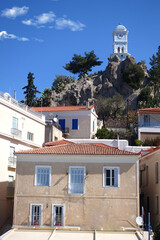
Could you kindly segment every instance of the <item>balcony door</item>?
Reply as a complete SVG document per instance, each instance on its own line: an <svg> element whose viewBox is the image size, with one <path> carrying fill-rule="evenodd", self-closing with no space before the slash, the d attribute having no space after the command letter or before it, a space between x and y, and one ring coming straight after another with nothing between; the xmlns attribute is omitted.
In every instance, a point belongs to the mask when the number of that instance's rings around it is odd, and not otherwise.
<svg viewBox="0 0 160 240"><path fill-rule="evenodd" d="M53 226L64 226L64 205L56 204L58 205L53 205L52 211L53 213L52 212L53 220Z"/></svg>
<svg viewBox="0 0 160 240"><path fill-rule="evenodd" d="M42 219L41 221L42 217L42 205L40 204L31 204L31 208L30 212L31 210L30 217L31 215L31 219L30 221L32 226L38 226L36 225L40 226L42 223Z"/></svg>

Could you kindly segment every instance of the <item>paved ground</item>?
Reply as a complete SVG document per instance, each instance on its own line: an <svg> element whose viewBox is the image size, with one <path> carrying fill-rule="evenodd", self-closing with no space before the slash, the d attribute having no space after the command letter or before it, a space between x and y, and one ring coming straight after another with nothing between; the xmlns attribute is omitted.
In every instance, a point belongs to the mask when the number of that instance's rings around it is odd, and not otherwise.
<svg viewBox="0 0 160 240"><path fill-rule="evenodd" d="M3 238L1 239L4 240L48 240L52 233L52 231L40 231L34 230L36 231L23 230L25 231L20 230L18 231L13 231L11 232Z"/></svg>
<svg viewBox="0 0 160 240"><path fill-rule="evenodd" d="M94 238L94 232L84 232L76 231L78 232L70 231L64 231L60 230L55 232L51 230L52 231L36 230L16 230L10 232L2 238L0 236L0 240L2 239L3 240L93 240ZM96 232L96 240L138 240L138 239L134 233L127 233L123 232L118 233L112 232L114 233L108 232Z"/></svg>
<svg viewBox="0 0 160 240"><path fill-rule="evenodd" d="M138 240L137 236L133 233L99 233L97 232L96 236L96 240Z"/></svg>

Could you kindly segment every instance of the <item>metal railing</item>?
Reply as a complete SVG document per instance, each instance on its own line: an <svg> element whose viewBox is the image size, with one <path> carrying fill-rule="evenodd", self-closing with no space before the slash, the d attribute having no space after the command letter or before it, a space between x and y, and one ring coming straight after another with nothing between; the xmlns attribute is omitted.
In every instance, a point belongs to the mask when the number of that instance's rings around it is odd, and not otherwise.
<svg viewBox="0 0 160 240"><path fill-rule="evenodd" d="M64 135L65 134L69 134L69 128L64 128L66 129L61 129Z"/></svg>
<svg viewBox="0 0 160 240"><path fill-rule="evenodd" d="M8 164L10 167L14 167L15 169L16 165L16 157L9 157L8 160Z"/></svg>
<svg viewBox="0 0 160 240"><path fill-rule="evenodd" d="M7 101L23 109L24 110L25 110L30 113L36 116L37 117L42 119L42 114L38 112L36 112L32 110L25 104L16 100L17 99L12 98L9 93L4 93L0 91L0 98L2 98Z"/></svg>
<svg viewBox="0 0 160 240"><path fill-rule="evenodd" d="M22 136L22 131L19 130L15 128L11 128L11 134L14 136L21 138Z"/></svg>

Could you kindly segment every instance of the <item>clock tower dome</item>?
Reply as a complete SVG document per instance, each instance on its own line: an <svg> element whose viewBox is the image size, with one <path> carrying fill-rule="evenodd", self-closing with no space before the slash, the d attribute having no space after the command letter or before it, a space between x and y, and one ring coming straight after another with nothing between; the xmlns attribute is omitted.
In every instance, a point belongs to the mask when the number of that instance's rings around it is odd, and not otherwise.
<svg viewBox="0 0 160 240"><path fill-rule="evenodd" d="M125 26L124 26L120 24L115 28L115 29L112 34L113 38L113 54L111 54L111 57L114 57L115 55L119 56L119 57L122 61L125 60L126 56L130 56L130 54L128 52L128 31Z"/></svg>

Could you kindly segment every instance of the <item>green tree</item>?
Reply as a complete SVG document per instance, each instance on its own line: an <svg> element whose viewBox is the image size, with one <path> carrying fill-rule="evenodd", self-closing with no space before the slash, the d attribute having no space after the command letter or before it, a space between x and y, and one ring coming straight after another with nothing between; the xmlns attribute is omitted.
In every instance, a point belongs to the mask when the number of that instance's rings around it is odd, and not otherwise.
<svg viewBox="0 0 160 240"><path fill-rule="evenodd" d="M144 72L142 68L138 65L136 64L132 65L130 64L127 69L123 72L123 78L124 82L125 82L134 89L136 89L140 88L142 82L144 78Z"/></svg>
<svg viewBox="0 0 160 240"><path fill-rule="evenodd" d="M145 87L147 88L142 89L137 99L138 103L138 108L147 108L152 107L152 101L153 103L151 93L152 91L150 87Z"/></svg>
<svg viewBox="0 0 160 240"><path fill-rule="evenodd" d="M31 107L36 105L37 97L36 99L36 94L39 93L41 93L37 90L37 86L36 88L34 84L34 80L35 78L33 77L34 73L29 72L28 77L27 75L28 81L28 85L22 88L23 90L25 89L24 93L25 95L25 101L26 99L25 103L29 106Z"/></svg>
<svg viewBox="0 0 160 240"><path fill-rule="evenodd" d="M160 238L160 224L159 224L155 227L154 231L153 240L159 240Z"/></svg>
<svg viewBox="0 0 160 240"><path fill-rule="evenodd" d="M52 85L52 90L54 90L58 93L59 93L65 88L66 84L71 83L75 81L75 78L70 76L69 77L64 75L56 75L56 79L55 77L53 84Z"/></svg>
<svg viewBox="0 0 160 240"><path fill-rule="evenodd" d="M42 92L42 96L38 99L37 100L35 104L36 107L43 106L50 106L51 102L51 98L52 90L49 88L45 88L44 92Z"/></svg>
<svg viewBox="0 0 160 240"><path fill-rule="evenodd" d="M150 57L150 63L151 67L149 71L148 70L150 80L153 86L154 90L154 98L158 93L159 95L160 85L160 46L158 47L158 51L155 56L154 53L151 59Z"/></svg>
<svg viewBox="0 0 160 240"><path fill-rule="evenodd" d="M74 54L73 58L72 56L72 61L71 61L64 66L64 68L74 74L79 73L79 77L80 77L92 70L92 67L96 66L100 66L102 63L102 61L98 61L99 59L95 54L93 50L87 53L86 51L84 54L85 55L84 57L80 55Z"/></svg>
<svg viewBox="0 0 160 240"><path fill-rule="evenodd" d="M104 128L100 129L98 129L96 135L97 138L100 139L115 139L116 137L116 133L113 131L111 130L110 132L108 129Z"/></svg>
<svg viewBox="0 0 160 240"><path fill-rule="evenodd" d="M123 111L125 108L125 103L122 96L120 94L116 94L111 98L102 97L102 96L98 98L95 104L96 106L96 111L100 119L103 120L103 125L104 127L105 119L110 117L114 119L120 115L121 115Z"/></svg>

